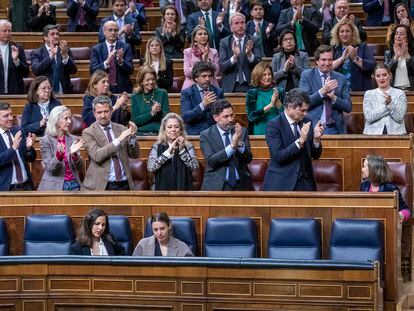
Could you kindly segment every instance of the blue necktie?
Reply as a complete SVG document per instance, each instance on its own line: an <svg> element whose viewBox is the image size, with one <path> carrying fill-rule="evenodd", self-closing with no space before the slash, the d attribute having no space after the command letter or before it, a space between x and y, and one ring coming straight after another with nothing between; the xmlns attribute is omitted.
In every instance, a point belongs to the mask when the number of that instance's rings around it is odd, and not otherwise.
<svg viewBox="0 0 414 311"><path fill-rule="evenodd" d="M54 58L52 62L52 66L53 82L53 91L56 93L58 93L60 88L60 80L59 67L56 61L56 58Z"/></svg>
<svg viewBox="0 0 414 311"><path fill-rule="evenodd" d="M236 186L237 182L235 170L236 168L234 157L234 155L233 155L229 158L228 167L229 172L228 179L228 185L234 188ZM225 142L226 148L229 144L230 146L230 137L229 139L230 133L228 132L226 132L224 133L225 137Z"/></svg>

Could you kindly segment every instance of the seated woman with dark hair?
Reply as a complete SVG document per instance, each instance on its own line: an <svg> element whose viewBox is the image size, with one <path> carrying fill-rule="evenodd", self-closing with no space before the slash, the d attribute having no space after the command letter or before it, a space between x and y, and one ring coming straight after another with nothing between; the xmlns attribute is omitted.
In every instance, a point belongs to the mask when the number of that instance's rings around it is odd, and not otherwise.
<svg viewBox="0 0 414 311"><path fill-rule="evenodd" d="M32 133L42 137L44 134L48 118L50 113L53 108L61 105L61 102L55 98L50 82L46 76L37 76L32 82L29 89L27 97L28 102L25 106L23 110L21 124L22 127L26 133Z"/></svg>
<svg viewBox="0 0 414 311"><path fill-rule="evenodd" d="M133 252L133 256L157 256L180 257L187 257L194 256L187 244L172 236L172 225L169 217L164 211L151 216L151 222L152 230L154 235L140 240Z"/></svg>
<svg viewBox="0 0 414 311"><path fill-rule="evenodd" d="M399 199L399 213L401 222L408 220L410 216L410 209L407 205L403 198L399 189L392 181L392 174L388 165L384 158L381 156L368 155L364 162L362 169L362 176L364 179L360 186L360 190L364 192L391 192L398 191Z"/></svg>
<svg viewBox="0 0 414 311"><path fill-rule="evenodd" d="M282 111L284 110L283 106L280 100L283 89L279 87L274 87L272 68L268 62L262 61L255 66L251 75L251 85L253 88L248 91L246 97L246 110L249 123L249 128L252 135L264 135L266 131L267 122L278 115Z"/></svg>
<svg viewBox="0 0 414 311"><path fill-rule="evenodd" d="M414 38L409 27L402 25L398 25L392 35L390 43L390 49L384 52L384 63L390 70L393 76L392 86L398 88L405 90L414 90Z"/></svg>
<svg viewBox="0 0 414 311"><path fill-rule="evenodd" d="M124 247L117 241L110 231L107 214L102 209L92 209L82 220L75 243L70 246L70 255L114 256L121 256L126 255Z"/></svg>
<svg viewBox="0 0 414 311"><path fill-rule="evenodd" d="M169 113L162 119L157 142L152 147L148 159L147 167L150 172L154 173L155 177L155 190L192 190L192 171L198 168L199 165L193 145L187 139L187 135L184 127L184 123L181 117L175 113Z"/></svg>
<svg viewBox="0 0 414 311"><path fill-rule="evenodd" d="M396 5L394 9L394 23L390 24L387 31L386 38L386 44L389 48L390 46L391 38L393 33L394 33L396 27L401 24L402 25L409 27L412 33L414 33L414 21L412 21L412 19L410 15L410 11L406 3L401 2Z"/></svg>

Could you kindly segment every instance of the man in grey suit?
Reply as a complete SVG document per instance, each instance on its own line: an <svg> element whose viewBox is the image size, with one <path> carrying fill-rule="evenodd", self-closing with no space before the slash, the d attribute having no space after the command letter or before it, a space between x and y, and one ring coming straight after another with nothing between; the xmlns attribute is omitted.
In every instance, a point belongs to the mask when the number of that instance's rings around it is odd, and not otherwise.
<svg viewBox="0 0 414 311"><path fill-rule="evenodd" d="M231 103L223 99L219 99L211 105L211 111L216 124L200 133L200 146L205 159L206 165L204 177L201 190L208 191L213 191L252 190L251 175L247 166L252 160L252 154L250 146L249 137L246 128L242 128L240 124L235 122L235 117Z"/></svg>
<svg viewBox="0 0 414 311"><path fill-rule="evenodd" d="M139 154L139 145L135 135L137 128L135 124L130 121L128 129L122 125L111 122L112 106L110 98L106 96L97 96L93 102L93 111L96 121L88 128L83 131L82 135L84 142L84 146L89 156L90 162L82 187L87 190L126 190L133 189L133 184L132 175L129 166L129 161L128 156L134 158L138 158Z"/></svg>
<svg viewBox="0 0 414 311"><path fill-rule="evenodd" d="M220 55L220 69L221 67L223 77L222 82L223 90L225 93L236 92L245 92L248 90L251 76L251 72L254 67L263 57L263 49L257 37L246 34L246 27L245 16L240 13L235 13L230 18L230 27L233 34L220 40L219 57Z"/></svg>
<svg viewBox="0 0 414 311"><path fill-rule="evenodd" d="M320 45L314 53L317 66L316 68L310 69L303 72L299 84L299 88L309 94L311 101L308 113L314 125L320 120L325 129L324 134L346 134L346 126L344 121L343 112L351 112L352 108L352 104L350 94L350 90L346 80L345 76L332 70L333 64L333 51L332 46Z"/></svg>

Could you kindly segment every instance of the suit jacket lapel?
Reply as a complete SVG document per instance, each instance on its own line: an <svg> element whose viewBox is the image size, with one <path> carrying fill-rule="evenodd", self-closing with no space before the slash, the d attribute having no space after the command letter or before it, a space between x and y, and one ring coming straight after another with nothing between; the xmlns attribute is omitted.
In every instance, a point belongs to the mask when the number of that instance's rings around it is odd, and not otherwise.
<svg viewBox="0 0 414 311"><path fill-rule="evenodd" d="M97 122L96 122L91 126L95 127L93 128L96 135L97 141L98 142L100 146L105 146L108 142L107 136L106 135Z"/></svg>
<svg viewBox="0 0 414 311"><path fill-rule="evenodd" d="M194 84L192 90L192 96L194 96L194 102L196 103L200 103L202 100L201 95L196 84Z"/></svg>
<svg viewBox="0 0 414 311"><path fill-rule="evenodd" d="M178 253L178 247L174 240L170 237L170 239L167 248L167 256L173 257L177 257Z"/></svg>
<svg viewBox="0 0 414 311"><path fill-rule="evenodd" d="M283 126L283 130L282 133L290 132L289 133L289 141L288 143L290 144L296 140L296 138L293 133L292 129L285 115L286 114L282 112L281 114L281 118L282 122L281 125Z"/></svg>
<svg viewBox="0 0 414 311"><path fill-rule="evenodd" d="M216 144L215 148L216 150L220 150L226 147L223 142L222 138L216 124L212 129L213 139L212 141Z"/></svg>

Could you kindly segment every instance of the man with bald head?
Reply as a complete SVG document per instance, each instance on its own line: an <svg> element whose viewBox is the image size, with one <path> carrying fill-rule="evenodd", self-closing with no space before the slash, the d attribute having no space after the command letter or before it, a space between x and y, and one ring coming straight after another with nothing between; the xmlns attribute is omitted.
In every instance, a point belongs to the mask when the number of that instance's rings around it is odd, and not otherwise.
<svg viewBox="0 0 414 311"><path fill-rule="evenodd" d="M12 25L8 20L0 19L0 54L1 58L0 67L0 94L26 94L25 90L23 78L29 76L29 66L27 63L23 48L11 41L12 31Z"/></svg>
<svg viewBox="0 0 414 311"><path fill-rule="evenodd" d="M133 71L132 54L130 45L123 42L119 39L118 33L119 29L116 22L110 20L105 23L102 28L105 39L104 41L96 45L92 49L91 54L90 73L93 74L96 70L101 69L109 73L110 91L114 93L132 92L132 84L129 77Z"/></svg>
<svg viewBox="0 0 414 311"><path fill-rule="evenodd" d="M361 41L366 41L367 37L366 31L364 30L361 22L359 18L349 13L349 4L347 0L337 0L334 6L334 12L335 16L334 16L329 20L324 22L322 38L324 44L330 45L331 35L331 31L333 27L337 24L337 22L343 18L347 18L358 28Z"/></svg>

